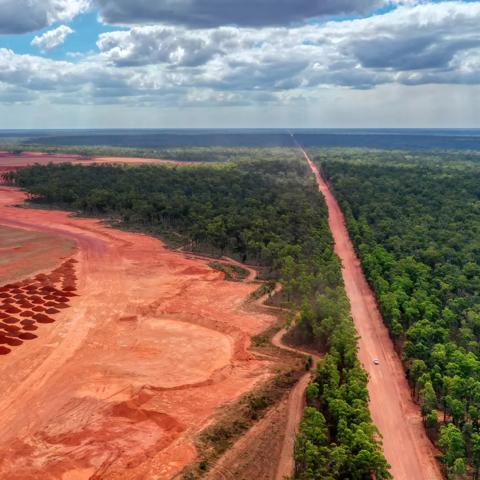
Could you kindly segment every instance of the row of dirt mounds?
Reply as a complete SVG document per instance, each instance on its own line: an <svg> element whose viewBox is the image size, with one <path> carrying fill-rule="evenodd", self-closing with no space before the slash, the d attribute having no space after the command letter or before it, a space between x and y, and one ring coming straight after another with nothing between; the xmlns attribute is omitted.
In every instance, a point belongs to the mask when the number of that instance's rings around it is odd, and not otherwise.
<svg viewBox="0 0 480 480"><path fill-rule="evenodd" d="M49 274L40 274L22 281L8 284L0 287L0 355L6 355L11 353L13 347L20 347L24 342L36 339L41 331L40 327L55 322L58 314L64 309L68 308L72 297L76 297L77 285L77 279L74 266L77 261L73 259L69 259Z"/></svg>
<svg viewBox="0 0 480 480"><path fill-rule="evenodd" d="M230 404L275 374L277 366L273 359L253 356L249 349L251 338L272 327L276 320L271 314L254 311L244 304L258 285L226 282L223 274L208 267L208 260L188 259L182 254L168 250L158 239L141 234L113 229L95 219L74 217L69 212L11 207L25 201L26 195L16 189L0 186L0 226L43 233L75 241L75 253L49 248L38 253L50 262L21 263L21 271L3 268L8 275L8 295L16 288L24 295L39 296L44 304L29 302L22 310L33 311L33 306L54 308L61 313L39 312L57 321L51 324L34 323L38 330L25 331L38 336L37 340L27 341L19 348L11 348L12 353L0 359L0 480L130 480L147 479L170 480L197 457L195 438L224 406ZM69 257L80 261L70 272L70 291L61 271L53 270L54 279L32 278L40 271L49 272ZM46 302L67 303L69 309L46 306ZM48 286L56 290L48 292L39 289ZM24 319L17 314L8 314L20 321ZM26 286L36 286L29 293ZM67 292L80 295L71 298ZM48 294L59 298L47 299Z"/></svg>

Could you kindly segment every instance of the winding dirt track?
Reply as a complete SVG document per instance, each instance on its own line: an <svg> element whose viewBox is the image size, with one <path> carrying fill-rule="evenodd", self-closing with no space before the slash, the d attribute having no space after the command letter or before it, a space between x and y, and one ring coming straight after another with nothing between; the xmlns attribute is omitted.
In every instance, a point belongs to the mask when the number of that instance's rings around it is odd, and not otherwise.
<svg viewBox="0 0 480 480"><path fill-rule="evenodd" d="M350 301L353 319L360 337L359 344L359 357L369 375L370 408L373 420L383 437L385 455L391 466L391 472L395 480L440 480L442 477L438 463L434 458L438 453L426 435L418 406L413 402L401 362L396 352L376 303L375 297L363 274L360 262L349 237L343 214L328 185L321 176L319 170L305 151L302 152L316 178L320 191L325 197L329 214L329 222L335 243L335 251L341 260L343 265L342 272L347 294ZM381 361L377 367L372 361L375 357Z"/></svg>
<svg viewBox="0 0 480 480"><path fill-rule="evenodd" d="M312 355L313 359L312 371L305 373L289 394L288 403L288 414L286 430L276 475L275 480L281 480L292 477L294 473L295 467L294 451L295 443L301 421L302 421L305 407L305 392L312 378L312 376L320 357ZM272 339L272 344L282 349L297 353L308 355L308 353L298 349L290 347L283 342L283 338L287 331L286 329L281 329Z"/></svg>
<svg viewBox="0 0 480 480"><path fill-rule="evenodd" d="M248 350L250 338L276 323L275 316L243 310L244 299L256 288L255 284L225 282L223 274L208 268L206 260L192 259L166 249L161 242L148 236L111 229L92 219L71 218L67 212L11 208L24 200L25 195L18 190L0 186L0 225L61 235L76 242L76 269L78 296L72 298L69 307L58 314L55 323L38 327L38 338L15 348L0 360L0 478L11 480L107 480L170 479L197 456L192 439L210 421L217 408L236 399L272 374L272 362L254 358Z"/></svg>

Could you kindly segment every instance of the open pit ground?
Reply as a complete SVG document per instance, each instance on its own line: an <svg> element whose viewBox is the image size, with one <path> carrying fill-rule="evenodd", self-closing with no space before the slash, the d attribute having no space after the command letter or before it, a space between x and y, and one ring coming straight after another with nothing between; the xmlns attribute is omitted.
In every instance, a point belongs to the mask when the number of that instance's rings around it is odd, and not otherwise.
<svg viewBox="0 0 480 480"><path fill-rule="evenodd" d="M224 281L224 274L208 267L208 261L167 250L159 240L143 235L115 230L94 219L73 218L66 212L11 207L23 202L25 195L16 189L0 186L0 239L11 260L1 267L0 294L0 390L0 478L11 480L67 480L170 479L196 458L195 438L222 407L271 377L276 367L272 359L254 355L250 349L250 338L275 324L276 316L245 308L245 300L256 288L255 284Z"/></svg>
<svg viewBox="0 0 480 480"><path fill-rule="evenodd" d="M20 154L12 154L8 152L4 152L0 151L0 176L5 173L37 164L42 165L52 164L70 163L83 165L104 164L159 164L186 165L193 162L179 162L172 160L153 159L129 157L111 157L107 156L97 157L84 157L79 155L67 154L53 154L38 152L24 152Z"/></svg>

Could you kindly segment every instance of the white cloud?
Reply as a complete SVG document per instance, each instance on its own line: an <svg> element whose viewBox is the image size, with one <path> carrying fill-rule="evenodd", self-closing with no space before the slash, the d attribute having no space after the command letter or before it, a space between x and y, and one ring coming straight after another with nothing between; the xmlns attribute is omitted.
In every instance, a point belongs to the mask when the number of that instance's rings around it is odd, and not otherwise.
<svg viewBox="0 0 480 480"><path fill-rule="evenodd" d="M321 85L340 85L358 88L370 88L379 84L396 82L419 83L472 82L475 77L475 63L471 59L480 44L480 3L445 2L441 4L427 4L410 7L403 6L387 14L356 20L287 28L283 27L251 28L223 27L212 29L188 29L183 27L161 26L134 27L130 30L102 34L97 44L101 52L100 57L108 64L120 67L133 67L150 66L147 77L161 70L178 83L195 87L209 87L218 90L288 90L294 88L311 88Z"/></svg>
<svg viewBox="0 0 480 480"><path fill-rule="evenodd" d="M402 6L389 13L363 19L288 27L248 27L188 28L180 26L137 26L127 30L102 34L98 40L99 53L79 56L70 61L56 61L31 55L18 55L8 49L0 49L0 82L36 93L40 92L43 98L56 103L147 105L220 105L281 104L299 102L324 88L367 90L390 84L416 85L425 84L480 84L480 2L466 3L457 1L413 6ZM48 37L55 43L56 37L52 31L40 37L49 46Z"/></svg>
<svg viewBox="0 0 480 480"><path fill-rule="evenodd" d="M48 31L41 35L35 36L30 45L37 47L43 51L51 50L63 44L68 36L75 31L68 26L62 25L57 28L49 31Z"/></svg>
<svg viewBox="0 0 480 480"><path fill-rule="evenodd" d="M58 21L63 22L67 22L71 20L80 13L87 11L90 5L90 0L0 0L0 34L17 34L36 31L46 27Z"/></svg>

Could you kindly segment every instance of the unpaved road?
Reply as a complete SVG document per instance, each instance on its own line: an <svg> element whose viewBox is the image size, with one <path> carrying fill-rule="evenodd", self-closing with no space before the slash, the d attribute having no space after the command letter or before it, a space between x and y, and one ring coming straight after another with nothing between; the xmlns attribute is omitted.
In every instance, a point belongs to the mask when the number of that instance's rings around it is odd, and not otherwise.
<svg viewBox="0 0 480 480"><path fill-rule="evenodd" d="M312 371L305 373L289 394L288 403L288 416L284 440L276 475L275 480L281 480L292 477L294 473L295 464L294 453L295 442L303 416L305 405L305 392L312 378L313 373L320 358L312 355L313 359ZM283 338L287 331L282 328L272 339L272 344L282 349L301 354L309 355L309 353L288 346L283 342Z"/></svg>
<svg viewBox="0 0 480 480"><path fill-rule="evenodd" d="M206 424L219 407L234 400L271 375L273 365L267 360L257 360L249 351L250 338L276 323L275 316L244 310L242 306L246 297L257 287L253 284L225 282L223 274L208 268L206 260L188 259L185 255L167 250L160 241L147 236L110 229L94 219L72 218L65 212L9 207L24 201L25 195L17 190L0 186L0 225L58 235L74 241L77 246L75 270L77 294L56 317L56 322L37 327L37 338L14 348L0 360L0 478L11 480L107 480L170 479L197 456L192 439Z"/></svg>
<svg viewBox="0 0 480 480"><path fill-rule="evenodd" d="M376 303L375 297L363 274L361 266L350 239L343 214L335 198L313 162L304 150L305 157L316 178L320 191L325 197L329 214L329 223L335 243L335 251L342 262L342 272L346 290L351 306L352 315L359 337L359 357L369 376L370 408L373 420L383 437L385 455L392 468L391 472L395 480L440 480L442 477L439 466L434 457L438 453L426 435L418 406L413 402L401 362L396 352ZM372 361L375 357L381 361L377 367Z"/></svg>

